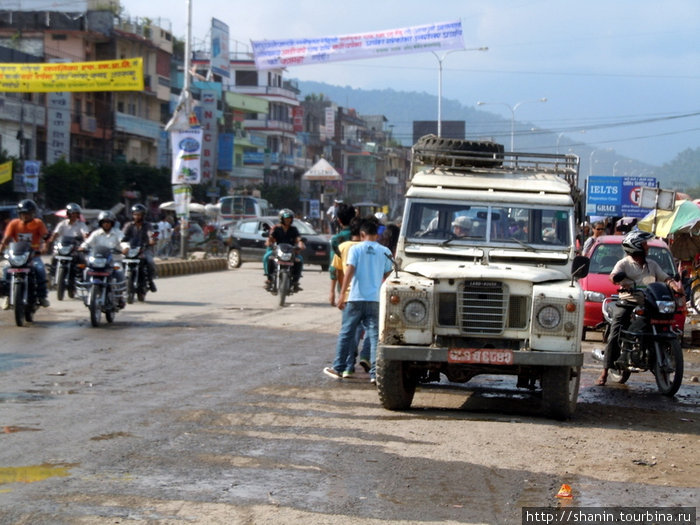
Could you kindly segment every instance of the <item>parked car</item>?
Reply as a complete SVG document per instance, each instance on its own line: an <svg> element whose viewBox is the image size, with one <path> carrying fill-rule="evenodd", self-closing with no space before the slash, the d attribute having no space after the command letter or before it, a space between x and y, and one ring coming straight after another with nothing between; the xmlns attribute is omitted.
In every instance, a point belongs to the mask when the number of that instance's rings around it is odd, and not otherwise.
<svg viewBox="0 0 700 525"><path fill-rule="evenodd" d="M229 229L230 237L229 241L228 262L229 268L237 268L244 262L261 262L266 249L265 243L270 229L280 221L277 216L262 217L243 219L236 223ZM305 239L305 248L302 253L304 265L313 264L320 265L322 271L327 271L329 263L330 244L326 238L317 233L309 223L295 218L293 224L299 231L301 237Z"/></svg>
<svg viewBox="0 0 700 525"><path fill-rule="evenodd" d="M585 305L583 338L585 339L586 331L599 329L605 326L602 311L602 303L605 298L618 293L619 287L610 282L609 276L616 263L625 256L621 245L624 235L598 237L589 252L590 264L588 275L579 281L584 291ZM649 250L648 257L658 263L668 275L673 276L677 273L672 255L666 243L660 240L656 239L648 242ZM685 323L685 309L683 312L676 314L674 325L682 331Z"/></svg>

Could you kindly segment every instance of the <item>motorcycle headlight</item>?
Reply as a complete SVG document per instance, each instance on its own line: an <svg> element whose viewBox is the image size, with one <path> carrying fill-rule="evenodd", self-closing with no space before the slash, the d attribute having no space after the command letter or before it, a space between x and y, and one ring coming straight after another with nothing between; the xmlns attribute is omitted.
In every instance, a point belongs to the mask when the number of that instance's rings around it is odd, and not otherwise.
<svg viewBox="0 0 700 525"><path fill-rule="evenodd" d="M413 324L418 324L422 323L425 319L427 315L427 310L426 306L422 301L416 300L410 300L404 307L403 312L406 319L408 323Z"/></svg>
<svg viewBox="0 0 700 525"><path fill-rule="evenodd" d="M556 307L549 305L550 306L545 306L539 310L536 317L539 324L544 328L550 330L554 329L560 324L561 320L561 313Z"/></svg>
<svg viewBox="0 0 700 525"><path fill-rule="evenodd" d="M605 298L605 294L601 293L602 292L588 291L584 291L584 297L585 301L592 302L598 302L602 303L603 302Z"/></svg>
<svg viewBox="0 0 700 525"><path fill-rule="evenodd" d="M17 267L25 265L30 258L31 252L27 252L18 254L13 253L15 252L10 252L8 256L8 260L12 266Z"/></svg>
<svg viewBox="0 0 700 525"><path fill-rule="evenodd" d="M283 252L278 250L278 251L277 255L280 260L285 261L289 261L292 259L293 253L291 252Z"/></svg>
<svg viewBox="0 0 700 525"><path fill-rule="evenodd" d="M658 310L662 314L669 314L674 313L676 309L676 305L675 301L658 301L656 302Z"/></svg>
<svg viewBox="0 0 700 525"><path fill-rule="evenodd" d="M58 245L57 250L59 255L63 255L65 256L70 255L71 252L73 247L69 245Z"/></svg>
<svg viewBox="0 0 700 525"><path fill-rule="evenodd" d="M129 248L127 255L127 257L131 258L135 258L138 256L140 249L139 247L135 247L133 248Z"/></svg>
<svg viewBox="0 0 700 525"><path fill-rule="evenodd" d="M90 256L88 260L89 266L95 268L104 268L107 264L107 259L103 257L91 256Z"/></svg>

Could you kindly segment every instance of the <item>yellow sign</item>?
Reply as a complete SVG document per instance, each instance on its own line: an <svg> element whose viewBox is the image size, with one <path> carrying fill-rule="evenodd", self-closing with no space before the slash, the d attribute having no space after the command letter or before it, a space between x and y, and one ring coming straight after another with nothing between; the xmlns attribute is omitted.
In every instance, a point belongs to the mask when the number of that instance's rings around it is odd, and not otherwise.
<svg viewBox="0 0 700 525"><path fill-rule="evenodd" d="M0 63L0 92L73 92L96 91L140 91L144 90L143 65L143 58L130 58L126 59L103 61L59 63Z"/></svg>
<svg viewBox="0 0 700 525"><path fill-rule="evenodd" d="M0 184L11 181L12 179L12 160L4 163L0 164Z"/></svg>

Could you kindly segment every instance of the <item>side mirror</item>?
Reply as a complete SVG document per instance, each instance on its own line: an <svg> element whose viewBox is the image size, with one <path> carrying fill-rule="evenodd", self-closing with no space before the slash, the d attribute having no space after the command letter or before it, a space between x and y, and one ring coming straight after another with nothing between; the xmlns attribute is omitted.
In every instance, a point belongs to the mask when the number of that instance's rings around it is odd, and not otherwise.
<svg viewBox="0 0 700 525"><path fill-rule="evenodd" d="M572 278L583 278L587 276L589 271L590 261L589 257L579 255L575 257L572 263Z"/></svg>
<svg viewBox="0 0 700 525"><path fill-rule="evenodd" d="M262 238L267 238L269 235L269 231L262 231L264 232L260 232L262 233L260 234Z"/></svg>

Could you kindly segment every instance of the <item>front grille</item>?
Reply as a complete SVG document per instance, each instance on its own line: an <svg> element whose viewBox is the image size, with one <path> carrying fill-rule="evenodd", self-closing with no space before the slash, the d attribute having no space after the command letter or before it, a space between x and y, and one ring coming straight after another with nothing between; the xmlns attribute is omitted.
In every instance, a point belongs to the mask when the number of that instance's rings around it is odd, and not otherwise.
<svg viewBox="0 0 700 525"><path fill-rule="evenodd" d="M468 334L482 335L489 334L499 334L503 332L507 302L507 287L503 283L490 281L466 281L463 286L458 304L462 332Z"/></svg>

